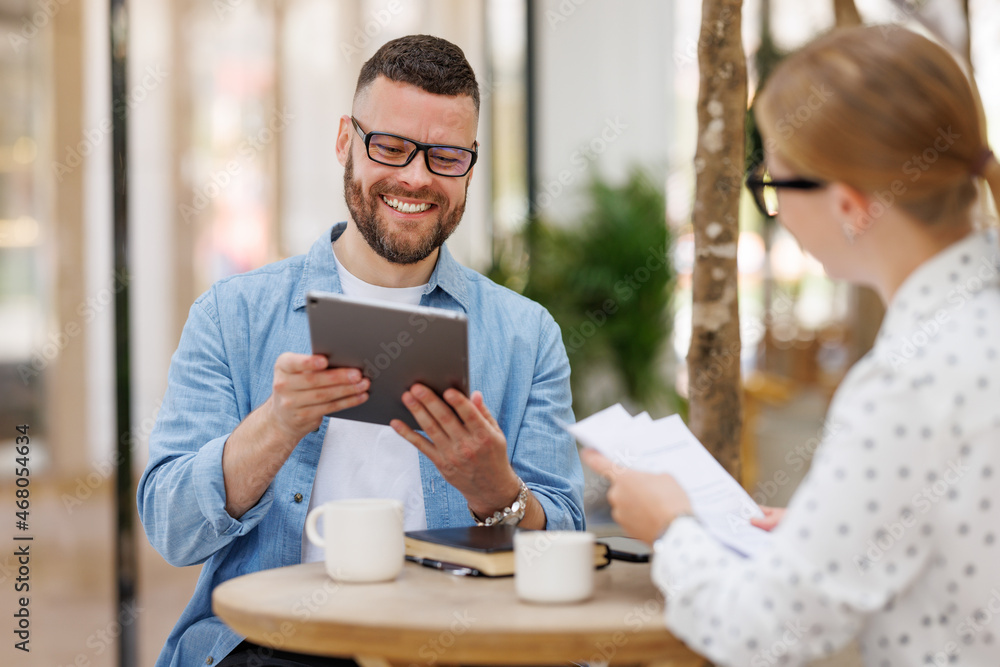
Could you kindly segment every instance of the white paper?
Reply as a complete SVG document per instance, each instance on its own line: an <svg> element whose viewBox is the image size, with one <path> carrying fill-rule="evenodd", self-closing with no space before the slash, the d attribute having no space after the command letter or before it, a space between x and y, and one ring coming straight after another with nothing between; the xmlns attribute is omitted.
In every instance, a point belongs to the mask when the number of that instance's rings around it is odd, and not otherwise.
<svg viewBox="0 0 1000 667"><path fill-rule="evenodd" d="M750 496L701 444L676 414L653 421L646 412L633 418L623 406L616 404L567 428L583 446L595 449L620 466L655 473L668 473L674 476L689 497L695 516L716 539L743 556L751 556L765 547L770 534L748 523L750 518L764 515Z"/></svg>

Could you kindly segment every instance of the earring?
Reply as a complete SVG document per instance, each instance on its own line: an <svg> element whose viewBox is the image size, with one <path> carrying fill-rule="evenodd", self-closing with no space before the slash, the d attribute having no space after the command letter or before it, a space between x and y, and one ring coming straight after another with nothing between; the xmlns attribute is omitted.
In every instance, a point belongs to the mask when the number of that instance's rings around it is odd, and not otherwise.
<svg viewBox="0 0 1000 667"><path fill-rule="evenodd" d="M853 246L858 235L853 226L846 224L842 224L842 230L843 234L849 245Z"/></svg>

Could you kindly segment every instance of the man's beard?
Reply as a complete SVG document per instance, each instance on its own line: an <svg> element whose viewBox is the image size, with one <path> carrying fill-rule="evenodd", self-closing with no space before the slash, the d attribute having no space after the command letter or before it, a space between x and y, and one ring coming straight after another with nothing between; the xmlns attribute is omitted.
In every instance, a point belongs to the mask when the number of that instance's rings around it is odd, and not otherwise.
<svg viewBox="0 0 1000 667"><path fill-rule="evenodd" d="M468 181L461 201L449 210L444 210L445 197L427 187L410 193L385 179L374 184L366 197L359 183L355 181L353 171L353 153L349 152L345 166L344 185L345 199L350 213L358 229L369 246L380 256L390 262L398 264L413 264L425 259L445 242L457 227L464 212L467 195ZM437 223L428 235L414 243L407 243L397 235L393 236L390 226L380 214L380 199L382 195L427 201L437 205L439 211Z"/></svg>

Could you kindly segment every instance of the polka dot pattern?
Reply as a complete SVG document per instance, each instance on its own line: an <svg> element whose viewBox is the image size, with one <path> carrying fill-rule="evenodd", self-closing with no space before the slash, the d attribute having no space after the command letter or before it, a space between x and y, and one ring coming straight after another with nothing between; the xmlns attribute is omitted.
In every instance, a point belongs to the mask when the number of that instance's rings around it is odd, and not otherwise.
<svg viewBox="0 0 1000 667"><path fill-rule="evenodd" d="M804 664L840 649L854 637L859 640L866 666L896 667L927 664L1000 665L995 610L1000 608L999 484L996 479L1000 461L1000 242L991 234L975 234L957 243L917 269L902 285L888 310L874 349L851 370L834 397L827 420L826 436L765 552L752 559L731 558L722 566L717 555L728 552L695 520L678 521L657 544L653 576L663 590L681 590L681 604L667 604L667 623L676 634L717 664Z"/></svg>

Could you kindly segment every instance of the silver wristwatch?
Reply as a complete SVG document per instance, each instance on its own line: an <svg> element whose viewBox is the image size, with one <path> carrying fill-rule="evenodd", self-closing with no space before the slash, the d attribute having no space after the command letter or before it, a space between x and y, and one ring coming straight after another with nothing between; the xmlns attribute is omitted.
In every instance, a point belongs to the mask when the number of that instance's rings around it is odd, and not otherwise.
<svg viewBox="0 0 1000 667"><path fill-rule="evenodd" d="M520 487L518 495L511 505L495 512L484 520L480 520L470 508L470 513L477 525L482 526L505 525L517 525L524 517L528 501L528 497L529 491L522 479L518 478Z"/></svg>

